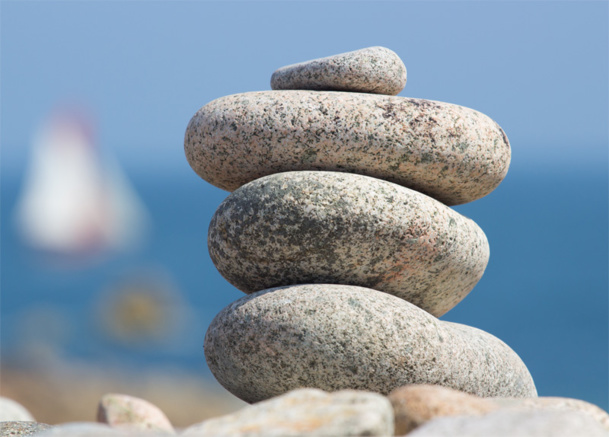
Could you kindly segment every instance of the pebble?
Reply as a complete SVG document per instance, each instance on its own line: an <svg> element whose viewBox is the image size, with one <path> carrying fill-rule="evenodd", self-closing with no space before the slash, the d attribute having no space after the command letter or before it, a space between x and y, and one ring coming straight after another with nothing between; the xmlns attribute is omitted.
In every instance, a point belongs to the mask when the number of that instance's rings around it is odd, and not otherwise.
<svg viewBox="0 0 609 437"><path fill-rule="evenodd" d="M431 420L439 417L469 415L483 415L501 408L489 398L482 398L442 386L413 384L398 388L390 393L388 397L393 406L395 418L395 435L403 435Z"/></svg>
<svg viewBox="0 0 609 437"><path fill-rule="evenodd" d="M184 146L187 159L194 171L211 184L231 192L246 183L266 175L295 170L323 170L362 174L396 183L426 194L448 205L467 203L485 196L496 188L507 173L511 156L509 142L503 130L489 117L471 109L447 103L411 98L358 93L301 91L260 91L226 96L208 103L194 115L187 127Z"/></svg>
<svg viewBox="0 0 609 437"><path fill-rule="evenodd" d="M273 73L271 80L271 89L276 90L292 90L301 89L305 90L342 91L396 95L405 88L407 77L407 71L405 65L396 53L389 49L382 47L371 47L354 51L291 65L280 68Z"/></svg>
<svg viewBox="0 0 609 437"><path fill-rule="evenodd" d="M541 397L537 398L524 399L506 398L495 398L491 400L504 408L513 408L543 410L568 411L577 411L597 421L602 426L609 431L609 414L605 411L597 406L588 402L582 400L559 397Z"/></svg>
<svg viewBox="0 0 609 437"><path fill-rule="evenodd" d="M410 437L515 437L607 437L608 433L595 421L589 417L580 413L572 411L552 411L500 410L481 417L471 416L446 417L433 420L420 427L407 435Z"/></svg>
<svg viewBox="0 0 609 437"><path fill-rule="evenodd" d="M206 421L188 428L182 435L195 437L230 436L387 436L393 436L393 413L391 405L385 397L375 393L348 390L330 393L315 389L298 389L276 398L247 407L233 414Z"/></svg>
<svg viewBox="0 0 609 437"><path fill-rule="evenodd" d="M32 415L27 409L17 402L11 399L4 397L0 397L0 422L9 421L13 421L17 422L22 421L36 421Z"/></svg>
<svg viewBox="0 0 609 437"><path fill-rule="evenodd" d="M534 397L537 393L532 379L526 367L515 352L494 336L475 328L439 320L410 303L385 293L360 287L330 284L308 284L265 290L239 299L222 310L213 320L206 334L204 348L208 365L217 380L231 393L249 403L261 401L301 387L308 387L331 391L350 389L369 391L386 394L399 387L409 384L437 384L485 397Z"/></svg>
<svg viewBox="0 0 609 437"><path fill-rule="evenodd" d="M29 436L34 435L52 427L46 424L30 421L0 421L0 437L17 436Z"/></svg>
<svg viewBox="0 0 609 437"><path fill-rule="evenodd" d="M114 428L137 430L152 430L161 433L175 434L173 427L164 413L157 407L148 401L135 397L122 394L107 394L102 397L98 407L97 420Z"/></svg>
<svg viewBox="0 0 609 437"><path fill-rule="evenodd" d="M428 385L409 385L397 389L390 393L388 397L394 407L396 435L406 434L415 428L433 419L446 416L475 415L482 415L502 409L561 411L572 411L579 412L595 420L608 431L609 429L609 416L604 410L590 403L576 399L552 397L526 398L482 398L444 387Z"/></svg>
<svg viewBox="0 0 609 437"><path fill-rule="evenodd" d="M312 283L332 283L363 286L392 294L407 300L436 316L446 313L468 294L483 275L489 256L488 242L484 233L474 222L430 197L392 183L365 176L333 172L286 172L265 177L245 185L228 196L213 216L208 232L208 245L211 258L219 272L233 285L247 293L284 285Z"/></svg>
<svg viewBox="0 0 609 437"><path fill-rule="evenodd" d="M36 437L107 437L130 436L134 434L125 430L123 431L111 428L107 425L89 422L71 422L51 427L52 428L41 433Z"/></svg>

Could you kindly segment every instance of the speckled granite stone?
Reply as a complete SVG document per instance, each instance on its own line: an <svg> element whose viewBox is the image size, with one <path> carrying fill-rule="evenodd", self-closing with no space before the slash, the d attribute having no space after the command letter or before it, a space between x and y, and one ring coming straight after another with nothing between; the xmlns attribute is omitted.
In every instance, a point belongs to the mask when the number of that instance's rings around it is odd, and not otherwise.
<svg viewBox="0 0 609 437"><path fill-rule="evenodd" d="M316 389L298 389L276 398L247 407L233 414L206 421L188 428L182 435L191 437L242 436L312 436L393 436L393 413L391 405L385 397L375 393L347 390L330 394Z"/></svg>
<svg viewBox="0 0 609 437"><path fill-rule="evenodd" d="M299 387L310 387L330 391L349 389L363 390L386 394L406 384L438 384L481 396L536 397L536 389L527 368L514 351L494 336L472 327L441 321L406 301L371 289L344 285L310 284L262 291L239 299L221 311L212 322L206 334L204 349L209 368L220 383L234 395L248 402L255 402L273 397Z"/></svg>
<svg viewBox="0 0 609 437"><path fill-rule="evenodd" d="M0 421L0 437L17 436L31 436L41 432L52 427L46 424L30 421Z"/></svg>
<svg viewBox="0 0 609 437"><path fill-rule="evenodd" d="M607 432L594 420L580 413L569 411L562 412L550 411L500 410L481 417L472 416L446 417L433 420L409 433L407 437L581 437L608 437Z"/></svg>
<svg viewBox="0 0 609 437"><path fill-rule="evenodd" d="M154 431L158 433L175 434L173 427L164 413L157 407L146 400L135 397L122 394L106 394L101 398L98 408L97 418L98 422L106 424L114 428L118 428L128 430L147 430Z"/></svg>
<svg viewBox="0 0 609 437"><path fill-rule="evenodd" d="M210 256L220 273L232 284L247 293L278 286L309 283L333 283L355 285L381 290L407 300L437 316L444 314L464 298L481 278L489 258L488 242L483 232L474 222L430 197L392 183L370 177L345 173L302 171L271 175L252 182L233 192L220 206L213 217L209 228L208 241Z"/></svg>
<svg viewBox="0 0 609 437"><path fill-rule="evenodd" d="M271 86L273 90L302 90L345 91L396 95L406 86L407 72L405 65L396 53L389 49L382 47L372 47L291 65L280 68L273 73L271 80Z"/></svg>
<svg viewBox="0 0 609 437"><path fill-rule="evenodd" d="M363 174L397 183L429 195L448 205L467 203L484 196L497 187L507 173L511 155L509 143L502 129L490 118L474 110L446 103L401 97L356 93L300 91L263 91L228 96L209 102L194 115L187 128L185 138L185 154L192 168L205 180L220 188L231 191L248 182L266 175L293 170L326 170Z"/></svg>

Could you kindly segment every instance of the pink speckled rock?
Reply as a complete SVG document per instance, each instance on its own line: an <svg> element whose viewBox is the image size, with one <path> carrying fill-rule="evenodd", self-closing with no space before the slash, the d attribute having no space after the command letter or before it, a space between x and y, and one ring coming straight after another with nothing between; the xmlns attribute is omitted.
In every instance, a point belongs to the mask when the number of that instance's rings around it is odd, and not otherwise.
<svg viewBox="0 0 609 437"><path fill-rule="evenodd" d="M344 91L396 95L404 88L407 78L406 68L399 56L391 50L383 47L371 47L354 51L282 67L274 72L271 79L271 86L273 90L307 90Z"/></svg>
<svg viewBox="0 0 609 437"><path fill-rule="evenodd" d="M326 393L320 390L304 388L292 391L284 395L246 407L232 414L209 420L192 426L180 435L192 437L233 436L262 437L318 437L341 436L393 436L393 412L390 404L386 398L378 394L360 391L347 390L334 393Z"/></svg>
<svg viewBox="0 0 609 437"><path fill-rule="evenodd" d="M136 431L141 430L147 430L162 433L175 434L174 429L164 413L157 407L149 402L138 398L122 394L106 394L102 398L99 404L97 418L98 422L107 424L113 428L117 428Z"/></svg>
<svg viewBox="0 0 609 437"><path fill-rule="evenodd" d="M527 368L514 351L496 337L472 327L441 321L408 302L385 293L360 287L326 284L284 287L258 292L238 300L221 311L212 322L205 337L205 355L210 369L219 382L234 395L248 402L261 401L300 387L308 387L331 391L346 389L363 390L386 394L406 384L437 384L481 396L536 397L536 389Z"/></svg>
<svg viewBox="0 0 609 437"><path fill-rule="evenodd" d="M264 177L245 185L228 196L213 216L208 232L208 245L211 258L220 273L232 284L246 293L283 285L314 283L330 283L356 285L383 291L404 299L437 316L446 313L469 293L482 276L489 258L488 242L484 233L474 222L430 197L395 184L370 177L346 173L301 171L281 173Z"/></svg>
<svg viewBox="0 0 609 437"><path fill-rule="evenodd" d="M293 170L324 170L362 174L396 183L426 194L448 205L463 204L485 196L498 186L507 173L511 155L509 143L503 130L489 117L471 109L446 103L402 97L357 93L301 91L262 91L226 96L208 103L195 114L187 127L184 147L188 161L197 174L217 187L231 191L248 182L266 175Z"/></svg>

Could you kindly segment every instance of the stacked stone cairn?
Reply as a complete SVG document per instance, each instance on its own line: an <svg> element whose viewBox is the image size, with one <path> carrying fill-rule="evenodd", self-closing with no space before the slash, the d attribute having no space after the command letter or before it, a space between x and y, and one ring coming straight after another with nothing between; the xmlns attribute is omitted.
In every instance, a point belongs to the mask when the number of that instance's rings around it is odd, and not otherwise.
<svg viewBox="0 0 609 437"><path fill-rule="evenodd" d="M507 174L511 154L508 139L497 123L479 112L452 104L396 96L406 84L406 67L391 49L374 47L277 69L271 79L272 91L251 92L223 97L206 104L192 117L185 134L185 154L196 174L216 186L232 192L213 215L208 234L209 254L221 275L248 295L223 309L212 322L205 339L205 355L212 373L227 390L247 402L258 402L304 386L324 390L359 389L386 394L406 384L435 384L481 396L536 397L533 380L519 356L496 337L475 328L437 320L463 299L482 277L490 254L485 234L475 223L447 206L473 201L493 191Z"/></svg>

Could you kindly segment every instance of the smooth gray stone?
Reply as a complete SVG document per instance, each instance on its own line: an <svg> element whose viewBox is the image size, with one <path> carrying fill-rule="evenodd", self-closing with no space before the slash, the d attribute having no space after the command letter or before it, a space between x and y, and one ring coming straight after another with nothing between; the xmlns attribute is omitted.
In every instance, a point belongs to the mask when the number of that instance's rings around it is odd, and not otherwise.
<svg viewBox="0 0 609 437"><path fill-rule="evenodd" d="M593 419L580 413L571 411L546 411L500 410L484 416L465 416L440 418L430 421L408 434L408 437L559 437L607 437L609 433Z"/></svg>
<svg viewBox="0 0 609 437"><path fill-rule="evenodd" d="M393 436L393 413L391 405L385 397L375 393L347 390L329 394L317 389L299 389L278 397L246 407L236 413L205 421L189 428L181 435L192 437L261 436L312 436Z"/></svg>
<svg viewBox="0 0 609 437"><path fill-rule="evenodd" d="M420 99L359 93L302 91L262 91L226 96L208 103L195 114L188 125L185 136L185 154L190 165L203 179L220 188L231 191L248 182L266 175L293 170L324 170L362 174L390 181L422 192L448 205L467 203L487 195L497 187L508 171L511 155L508 139L502 129L487 116L471 109L451 104Z"/></svg>
<svg viewBox="0 0 609 437"><path fill-rule="evenodd" d="M389 49L382 47L372 47L282 67L274 72L271 79L271 89L276 90L293 90L300 89L304 90L343 91L396 95L406 86L407 72L405 65L396 53Z"/></svg>
<svg viewBox="0 0 609 437"><path fill-rule="evenodd" d="M535 397L536 389L527 368L514 351L496 337L475 328L439 320L408 302L385 293L360 287L323 284L311 284L265 290L238 300L222 310L213 320L206 334L204 349L208 365L217 380L234 395L250 403L267 399L301 387L317 388L328 391L349 389L369 391L386 394L407 384L437 384L485 397Z"/></svg>
<svg viewBox="0 0 609 437"><path fill-rule="evenodd" d="M247 293L278 286L308 283L328 283L356 285L383 291L405 299L436 316L446 313L465 297L482 277L489 258L488 242L484 233L474 222L428 196L395 184L366 176L333 172L286 172L265 177L245 185L228 196L213 216L208 232L208 245L211 258L220 273L233 285Z"/></svg>
<svg viewBox="0 0 609 437"><path fill-rule="evenodd" d="M17 436L31 436L48 429L52 426L45 424L32 421L0 421L0 437Z"/></svg>

